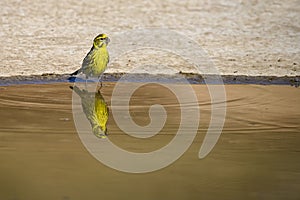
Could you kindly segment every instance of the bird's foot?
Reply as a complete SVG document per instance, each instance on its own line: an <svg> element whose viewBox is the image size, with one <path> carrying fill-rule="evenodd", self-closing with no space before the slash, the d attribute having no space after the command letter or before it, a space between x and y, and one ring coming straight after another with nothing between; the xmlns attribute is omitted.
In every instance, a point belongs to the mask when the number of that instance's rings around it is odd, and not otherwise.
<svg viewBox="0 0 300 200"><path fill-rule="evenodd" d="M98 82L98 88L99 86L98 91L102 89L103 85L101 81L100 83L100 87Z"/></svg>

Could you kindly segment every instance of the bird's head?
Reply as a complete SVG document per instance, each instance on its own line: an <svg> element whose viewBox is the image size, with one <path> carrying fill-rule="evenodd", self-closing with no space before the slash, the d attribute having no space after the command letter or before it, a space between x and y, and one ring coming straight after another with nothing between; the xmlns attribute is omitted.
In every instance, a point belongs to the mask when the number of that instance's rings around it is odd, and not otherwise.
<svg viewBox="0 0 300 200"><path fill-rule="evenodd" d="M95 136L97 136L99 138L106 138L107 130L107 128L106 127L94 126L92 129Z"/></svg>
<svg viewBox="0 0 300 200"><path fill-rule="evenodd" d="M110 41L110 40L107 36L106 34L98 34L100 35L96 36L93 42L93 46L96 48L100 48L104 46L107 46Z"/></svg>

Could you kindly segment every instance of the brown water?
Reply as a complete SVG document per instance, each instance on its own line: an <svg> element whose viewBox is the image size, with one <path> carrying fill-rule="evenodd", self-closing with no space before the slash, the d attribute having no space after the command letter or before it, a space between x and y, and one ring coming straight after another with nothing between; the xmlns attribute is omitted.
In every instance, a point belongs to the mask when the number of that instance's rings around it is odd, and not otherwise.
<svg viewBox="0 0 300 200"><path fill-rule="evenodd" d="M291 86L231 85L226 85L227 101L227 115L224 129L218 142L210 154L204 159L198 159L198 153L208 127L211 112L210 99L207 89L202 85L193 85L198 96L201 113L201 118L198 133L192 145L182 157L170 166L154 172L143 174L131 174L118 171L105 166L90 155L81 142L74 126L71 103L72 99L72 92L68 87L72 84L62 83L58 84L0 86L0 199L65 199L199 199L299 199L300 177L300 107L299 102L300 90ZM149 124L148 111L149 105L159 103L164 105L168 113L168 117L165 127L158 135L148 139L136 139L125 134L117 127L111 113L107 124L109 135L109 139L119 146L130 151L139 152L147 152L162 147L173 138L180 121L178 103L174 95L165 88L153 84L140 88L131 99L131 114L138 125L144 125ZM101 90L105 100L110 106L110 98L114 84L107 82Z"/></svg>

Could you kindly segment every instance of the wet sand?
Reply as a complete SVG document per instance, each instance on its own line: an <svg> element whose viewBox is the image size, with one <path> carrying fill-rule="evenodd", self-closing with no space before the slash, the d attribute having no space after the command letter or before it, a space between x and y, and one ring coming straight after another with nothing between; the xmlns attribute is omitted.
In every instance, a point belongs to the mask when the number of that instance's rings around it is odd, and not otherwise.
<svg viewBox="0 0 300 200"><path fill-rule="evenodd" d="M0 86L0 93L0 178L0 199L121 199L299 199L300 173L300 123L299 88L283 85L226 85L227 101L227 113L224 130L218 142L210 154L202 160L198 159L198 153L208 127L211 111L210 98L205 85L193 85L199 100L201 118L198 133L192 145L182 157L170 166L155 172L144 174L130 174L117 171L105 166L90 155L81 142L75 128L72 112L72 91L68 88L72 83L56 83L56 84ZM119 146L130 151L139 152L146 152L162 147L173 138L180 119L177 100L172 94L162 87L152 84L139 89L132 98L131 105L131 114L138 125L145 125L149 122L148 111L149 105L159 103L164 105L168 113L168 117L166 125L158 135L148 139L139 139L127 136L117 126L111 114L108 123L109 139ZM109 106L114 83L106 83L100 91Z"/></svg>

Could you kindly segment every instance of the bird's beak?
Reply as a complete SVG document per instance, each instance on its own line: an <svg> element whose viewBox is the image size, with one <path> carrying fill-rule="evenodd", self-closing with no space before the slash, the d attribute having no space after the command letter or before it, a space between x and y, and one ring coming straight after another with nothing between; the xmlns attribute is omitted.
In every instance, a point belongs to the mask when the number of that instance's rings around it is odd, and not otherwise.
<svg viewBox="0 0 300 200"><path fill-rule="evenodd" d="M106 41L106 43L107 45L110 41L111 40L107 37L105 41Z"/></svg>

